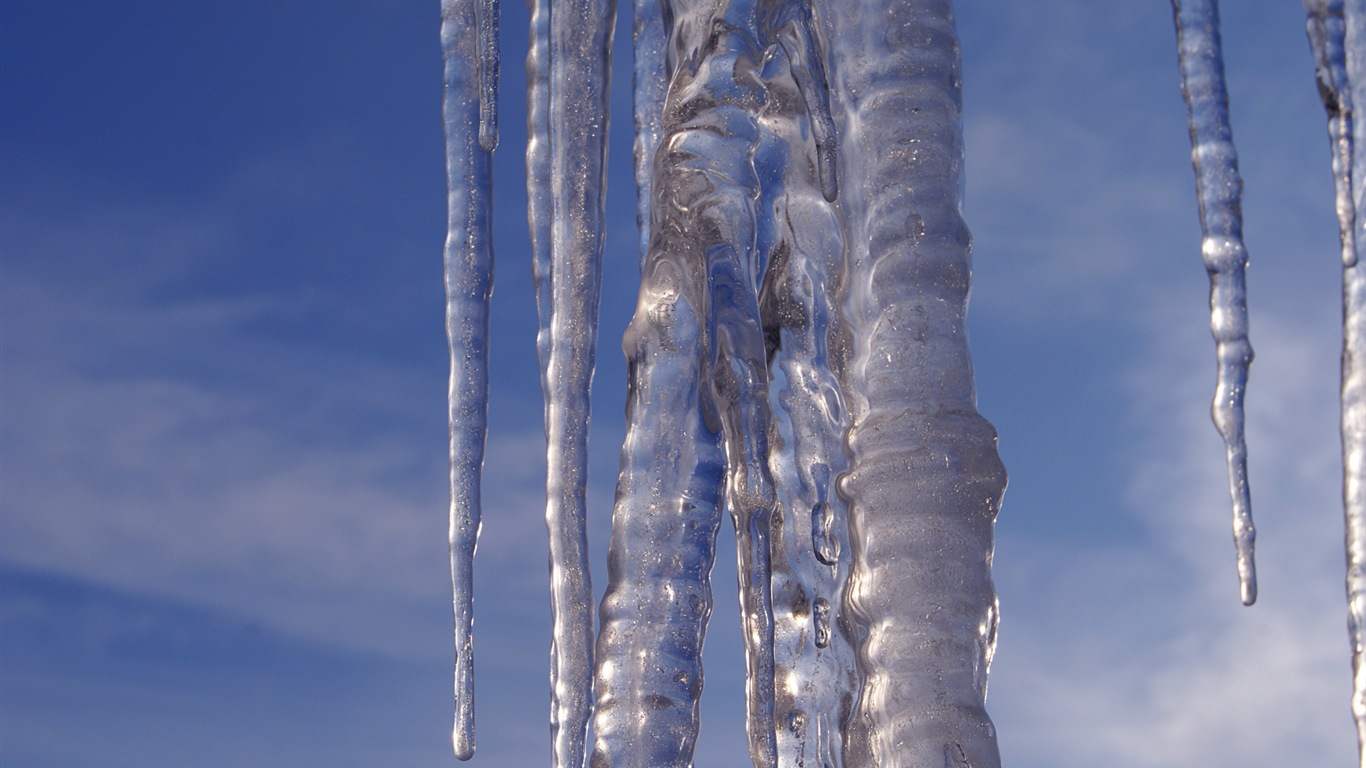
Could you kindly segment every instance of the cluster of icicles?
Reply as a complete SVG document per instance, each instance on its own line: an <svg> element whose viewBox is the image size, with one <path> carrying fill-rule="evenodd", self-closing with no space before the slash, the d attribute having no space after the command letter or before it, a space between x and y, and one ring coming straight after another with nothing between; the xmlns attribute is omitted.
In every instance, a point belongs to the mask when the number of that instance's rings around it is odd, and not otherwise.
<svg viewBox="0 0 1366 768"><path fill-rule="evenodd" d="M969 234L961 216L960 57L949 0L636 0L633 10L635 157L642 280L637 306L623 343L629 362L628 427L613 513L607 590L595 625L586 538L587 441L603 246L607 100L616 0L533 0L528 70L528 191L548 453L547 503L553 612L551 729L556 767L585 766L591 725L593 766L690 766L698 730L702 645L712 605L710 575L721 518L728 511L736 530L750 756L755 766L1000 766L1000 757L984 701L998 620L991 575L992 529L1006 483L993 429L977 412L964 326L969 279ZM492 285L491 154L497 144L498 0L441 0L450 221L446 250L447 328L451 346L451 544L456 636L454 749L462 760L474 754L472 560L480 524L480 477L486 428L488 301ZM1239 179L1229 124L1215 0L1173 0L1183 90L1187 102L1219 373L1212 414L1226 445L1242 601L1257 598L1242 412L1249 362ZM1366 277L1356 273L1366 174L1353 144L1366 141L1350 105L1366 102L1366 0L1305 0L1320 89L1329 113L1344 262L1343 434L1355 716L1366 744L1366 483Z"/></svg>

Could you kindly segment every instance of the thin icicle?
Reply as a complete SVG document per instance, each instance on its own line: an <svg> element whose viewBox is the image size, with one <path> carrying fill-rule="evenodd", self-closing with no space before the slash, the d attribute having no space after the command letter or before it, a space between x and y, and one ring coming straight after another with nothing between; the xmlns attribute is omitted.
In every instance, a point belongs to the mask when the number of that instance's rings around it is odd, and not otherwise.
<svg viewBox="0 0 1366 768"><path fill-rule="evenodd" d="M551 171L549 107L550 95L549 66L550 26L550 0L532 0L526 66L527 90L527 140L526 153L529 233L532 253L532 271L538 317L538 333L536 341L543 395L551 389L547 377L551 334L551 257L550 253L551 227L554 213L549 181ZM548 436L550 428L549 412L547 408L545 429Z"/></svg>
<svg viewBox="0 0 1366 768"><path fill-rule="evenodd" d="M478 36L473 2L458 0L443 0L441 36L444 66L443 117L447 156L448 231L444 254L447 320L451 370L449 390L450 460L450 543L455 629L455 723L453 733L454 752L461 760L471 758L475 747L473 687L473 561L480 525L480 479L486 430L488 303L492 287L491 210L491 155L477 140L480 120L480 85L475 65Z"/></svg>
<svg viewBox="0 0 1366 768"><path fill-rule="evenodd" d="M486 151L492 152L498 144L498 123L497 106L500 65L499 39L499 0L474 0L478 31L477 69L479 81L479 117L478 134L480 147Z"/></svg>
<svg viewBox="0 0 1366 768"><path fill-rule="evenodd" d="M995 730L985 710L987 673L996 645L997 601L991 574L994 523L1006 482L993 428L977 413L964 316L970 279L969 233L960 213L959 183L962 166L961 70L951 8L946 0L819 0L813 4L822 39L839 42L827 51L827 75L839 136L839 197L845 217L846 270L843 310L852 340L841 383L851 425L847 442L852 464L837 488L848 504L852 565L843 605L859 629L858 663L862 684L845 736L845 765L897 767L967 764L975 768L1000 768Z"/></svg>
<svg viewBox="0 0 1366 768"><path fill-rule="evenodd" d="M546 244L539 241L549 232L549 270L538 264L538 298L542 327L538 348L542 356L547 438L547 524L550 546L553 634L551 668L554 766L576 768L585 764L587 730L592 711L593 609L587 547L587 481L591 383L594 370L604 236L604 213L610 55L615 19L615 0L561 0L550 7L541 6L533 19L528 121L534 145L528 151L529 186L532 203L530 223L539 261ZM548 31L548 48L540 35Z"/></svg>
<svg viewBox="0 0 1366 768"><path fill-rule="evenodd" d="M642 268L648 254L651 232L649 224L652 193L653 166L661 135L661 122L667 84L665 45L666 41L662 0L634 0L633 53L634 166L637 189L637 222L639 238L639 256Z"/></svg>
<svg viewBox="0 0 1366 768"><path fill-rule="evenodd" d="M1352 709L1358 730L1360 762L1366 767L1366 266L1361 258L1366 242L1366 152L1353 152L1351 170L1352 209L1354 213L1352 240L1356 256L1352 266L1344 270L1344 343L1342 385L1342 436L1344 451L1344 492L1348 562L1347 579L1354 676ZM1366 104L1366 0L1348 0L1345 4L1345 34L1346 70L1352 106ZM1356 118L1352 123L1353 148L1366 147L1366 120Z"/></svg>
<svg viewBox="0 0 1366 768"><path fill-rule="evenodd" d="M1348 624L1353 674L1351 709L1357 727L1359 764L1366 768L1366 276L1359 258L1362 245L1366 243L1361 227L1366 221L1363 199L1366 159L1354 152L1366 139L1363 122L1355 119L1355 105L1366 102L1366 51L1366 3L1361 0L1306 0L1309 38L1315 61L1318 88L1327 112L1343 265L1343 347L1341 363L1341 436L1344 468L1343 489L1347 567Z"/></svg>
<svg viewBox="0 0 1366 768"><path fill-rule="evenodd" d="M1202 255L1210 280L1211 331L1215 341L1218 377L1210 415L1225 443L1241 599L1244 605L1254 604L1257 593L1254 553L1255 535L1251 512L1244 427L1244 400L1249 368L1254 356L1248 337L1245 272L1248 256L1242 240L1241 184L1230 126L1221 49L1217 0L1173 0L1182 87L1187 107L1201 223L1203 231Z"/></svg>

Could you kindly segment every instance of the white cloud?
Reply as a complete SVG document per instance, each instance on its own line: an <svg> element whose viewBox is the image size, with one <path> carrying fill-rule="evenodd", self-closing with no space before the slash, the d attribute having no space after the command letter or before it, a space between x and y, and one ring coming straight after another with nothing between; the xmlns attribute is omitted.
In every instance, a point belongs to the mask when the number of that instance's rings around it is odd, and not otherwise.
<svg viewBox="0 0 1366 768"><path fill-rule="evenodd" d="M1134 367L1135 424L1140 425L1125 507L1145 524L1146 535L1099 552L1070 549L1065 542L1001 541L997 575L1003 596L1004 621L990 704L1001 730L1002 749L1020 766L1349 765L1355 746L1347 705L1349 670L1345 623L1335 403L1336 337L1330 312L1321 312L1312 325L1261 314L1255 324L1259 357L1249 388L1249 427L1254 513L1258 526L1259 602L1249 609L1239 606L1221 445L1208 420L1208 392L1212 387L1212 347L1201 326L1176 332L1162 320L1152 350Z"/></svg>

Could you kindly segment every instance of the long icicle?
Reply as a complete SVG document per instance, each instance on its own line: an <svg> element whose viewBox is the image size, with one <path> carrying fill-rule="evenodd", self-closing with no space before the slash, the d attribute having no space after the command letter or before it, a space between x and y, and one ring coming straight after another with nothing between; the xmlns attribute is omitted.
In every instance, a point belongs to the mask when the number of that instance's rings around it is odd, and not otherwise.
<svg viewBox="0 0 1366 768"><path fill-rule="evenodd" d="M798 58L791 55L794 27L810 18L809 12L790 14L792 0L784 0L765 17L761 28L769 48L763 74L769 99L759 118L765 134L754 157L756 172L765 182L757 208L760 212L759 246L770 254L762 310L771 355L769 398L774 416L769 462L778 496L773 525L772 593L774 622L775 711L777 760L780 767L843 768L841 724L848 720L857 683L854 652L841 600L849 565L847 505L835 490L835 479L849 469L843 441L848 426L837 366L846 353L838 299L844 258L837 211L825 198L822 182L827 176L817 158L823 150L811 126L821 117L809 114L812 100L803 94L794 69L820 57L808 48ZM824 78L806 73L806 82L825 91ZM834 180L834 164L829 165L827 178Z"/></svg>
<svg viewBox="0 0 1366 768"><path fill-rule="evenodd" d="M1317 86L1327 112L1343 270L1343 344L1341 362L1341 434L1343 457L1343 490L1347 568L1348 625L1353 675L1351 709L1357 729L1359 764L1366 768L1366 534L1366 276L1360 265L1361 226L1366 220L1362 207L1363 160L1354 150L1366 138L1353 107L1364 99L1361 45L1366 45L1366 3L1337 0L1306 0L1308 34L1315 61Z"/></svg>
<svg viewBox="0 0 1366 768"><path fill-rule="evenodd" d="M538 295L541 305L543 375L547 440L547 527L549 532L553 631L551 663L553 755L556 768L578 768L585 763L587 730L592 711L593 609L587 545L587 483L589 423L599 309L604 223L610 58L616 11L615 0L559 0L548 7L548 82L532 82L529 98L543 101L532 105L527 120L541 122L537 109L543 106L548 137L549 173L528 179L537 208L530 223L534 238L549 231L549 274L539 276ZM535 216L547 214L537 183L549 185L550 220L548 226ZM535 31L546 22L543 8L533 23L533 59L541 67ZM539 145L535 157L529 152L529 174L544 174ZM533 136L542 127L532 124Z"/></svg>
<svg viewBox="0 0 1366 768"><path fill-rule="evenodd" d="M839 136L839 199L845 215L846 270L844 310L853 343L842 383L851 423L847 441L852 463L838 490L848 500L852 565L844 604L862 632L857 650L862 687L845 735L845 765L1000 768L994 727L985 709L987 673L995 648L998 608L991 572L994 523L1006 482L993 428L977 411L964 323L970 276L970 235L962 218L959 184L963 158L959 47L948 0L816 0L815 17L824 40L839 41L827 54L831 101Z"/></svg>
<svg viewBox="0 0 1366 768"><path fill-rule="evenodd" d="M1342 438L1344 454L1344 504L1348 561L1347 585L1353 657L1353 687L1352 710L1358 731L1360 764L1366 768L1366 263L1361 256L1366 243L1366 153L1354 150L1366 146L1366 120L1358 117L1352 121L1351 208L1354 214L1351 239L1356 256L1344 271L1344 344L1342 368ZM1346 70L1352 108L1366 103L1366 0L1346 0L1345 5L1345 31L1343 47L1346 53Z"/></svg>
<svg viewBox="0 0 1366 768"><path fill-rule="evenodd" d="M758 315L758 293L763 267L754 245L757 184L751 159L758 133L752 110L763 103L753 7L746 3L673 0L667 4L671 81L664 109L661 144L654 162L649 248L638 307L624 341L631 367L628 438L624 444L598 650L598 708L593 765L688 766L697 734L697 709L701 688L701 644L711 606L710 572L722 486L737 529L741 609L747 658L747 725L752 761L759 767L773 764L773 681L768 528L774 497L767 462L767 376L763 332Z"/></svg>
<svg viewBox="0 0 1366 768"><path fill-rule="evenodd" d="M1254 554L1255 530L1252 521L1244 428L1244 400L1249 368L1254 356L1248 337L1245 272L1248 256L1242 240L1241 192L1242 188L1230 126L1220 38L1217 0L1172 0L1182 87L1186 101L1202 231L1202 257L1210 279L1211 331L1215 341L1219 373L1210 414L1225 443L1241 599L1244 605L1254 604L1257 594Z"/></svg>
<svg viewBox="0 0 1366 768"><path fill-rule="evenodd" d="M443 117L446 148L448 196L448 230L444 253L446 300L446 327L450 350L449 417L450 443L450 544L455 630L455 720L452 738L455 755L462 760L472 757L475 747L473 686L473 562L480 526L480 481L487 422L488 301L492 290L493 259L491 241L491 153L479 143L481 92L476 54L479 39L474 4L468 0L443 0L441 35L444 69Z"/></svg>

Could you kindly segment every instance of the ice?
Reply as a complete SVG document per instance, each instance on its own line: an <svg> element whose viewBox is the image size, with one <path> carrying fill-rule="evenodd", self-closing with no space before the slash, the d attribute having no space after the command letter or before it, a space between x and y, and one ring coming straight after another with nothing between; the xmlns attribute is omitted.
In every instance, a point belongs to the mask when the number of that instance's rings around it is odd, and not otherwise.
<svg viewBox="0 0 1366 768"><path fill-rule="evenodd" d="M492 152L498 144L497 100L500 62L499 41L499 0L476 0L475 11L478 34L478 51L476 61L479 84L479 115L478 134L480 147L486 151Z"/></svg>
<svg viewBox="0 0 1366 768"><path fill-rule="evenodd" d="M1245 272L1248 256L1242 240L1241 183L1230 126L1219 31L1217 0L1173 0L1182 87L1187 107L1201 223L1203 228L1202 255L1210 280L1211 331L1215 341L1218 376L1211 411L1213 422L1225 442L1241 598L1244 605L1255 603L1257 591L1254 555L1255 531L1252 520L1247 471L1247 452L1244 434L1244 397L1253 351L1248 339Z"/></svg>
<svg viewBox="0 0 1366 768"><path fill-rule="evenodd" d="M962 159L960 61L951 8L945 1L919 0L888 5L874 0L824 0L816 5L822 39L840 42L827 52L832 107L839 133L839 192L846 249L843 312L849 323L850 351L840 379L850 425L847 441L852 466L838 481L839 496L848 500L851 570L841 609L858 628L857 658L862 685L845 738L845 765L915 766L944 764L948 755L977 768L1000 766L994 728L985 710L986 674L996 645L997 601L991 574L994 523L1006 482L992 427L977 412L964 320L970 275L969 234L960 214Z"/></svg>
<svg viewBox="0 0 1366 768"><path fill-rule="evenodd" d="M1366 222L1366 158L1354 150L1366 143L1366 121L1356 120L1355 107L1366 102L1366 3L1361 0L1306 0L1309 39L1314 56L1319 90L1328 114L1329 132L1342 249L1343 277L1343 344L1341 378L1341 433L1344 469L1343 489L1347 567L1348 625L1353 675L1351 709L1357 728L1360 765L1366 766L1366 277L1359 258L1365 239L1361 228Z"/></svg>
<svg viewBox="0 0 1366 768"><path fill-rule="evenodd" d="M639 255L642 268L649 250L650 230L649 223L652 193L653 162L660 139L663 107L667 82L665 68L665 33L662 4L660 0L636 0L634 4L633 39L634 168L637 187L637 222L640 244Z"/></svg>
<svg viewBox="0 0 1366 768"><path fill-rule="evenodd" d="M583 766L592 707L593 599L588 561L586 500L591 386L594 368L601 279L610 55L616 6L613 0L571 0L537 7L532 22L529 128L533 140L528 150L529 222L535 245L536 276L541 328L538 345L541 356L547 442L547 526L550 540L553 635L551 661L553 751L555 766ZM549 233L548 271L543 241Z"/></svg>
<svg viewBox="0 0 1366 768"><path fill-rule="evenodd" d="M473 562L480 526L480 478L486 433L488 306L492 285L493 259L491 243L491 156L479 141L482 91L477 68L478 27L472 3L443 0L441 34L444 69L443 119L447 153L448 233L445 247L446 327L450 350L449 418L450 440L450 543L455 629L455 720L452 743L457 758L470 759L475 749L473 685Z"/></svg>

